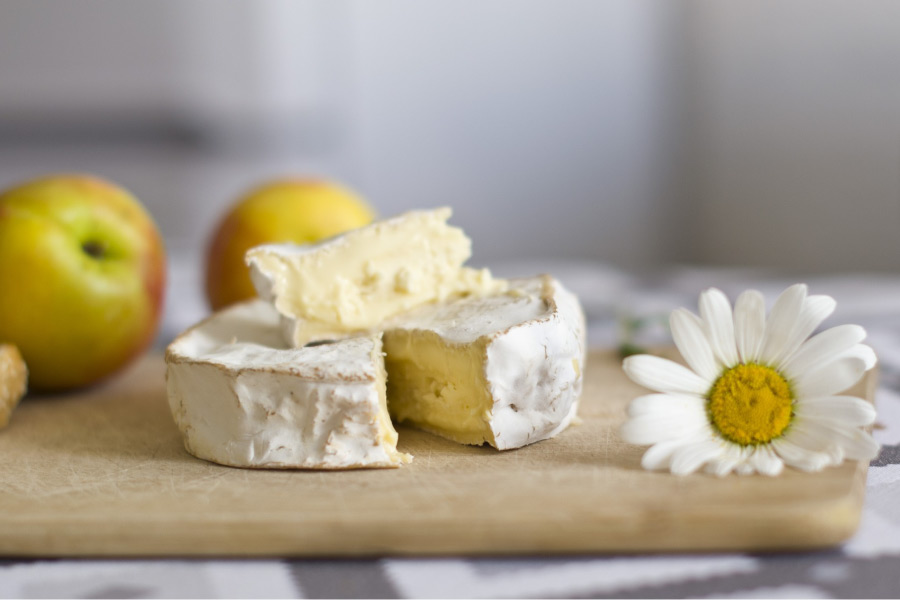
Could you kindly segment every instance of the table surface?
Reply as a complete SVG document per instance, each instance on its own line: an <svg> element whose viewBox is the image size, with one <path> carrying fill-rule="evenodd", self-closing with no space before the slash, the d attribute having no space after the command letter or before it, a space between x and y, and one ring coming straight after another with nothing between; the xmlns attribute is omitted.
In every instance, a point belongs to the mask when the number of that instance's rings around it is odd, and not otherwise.
<svg viewBox="0 0 900 600"><path fill-rule="evenodd" d="M615 346L620 340L622 319L646 318L647 325L634 341L648 344L665 343L667 334L660 323L674 307L696 308L697 293L710 285L722 288L731 298L748 286L763 290L769 302L789 283L806 281L812 292L833 295L839 307L826 324L859 323L869 331L869 341L880 357L881 375L876 400L879 416L874 434L884 450L870 466L862 522L856 535L841 547L823 552L784 554L742 554L541 557L515 558L448 558L351 560L0 560L0 597L146 598L155 597L606 597L900 597L900 419L900 276L864 275L821 277L786 276L756 271L680 269L637 276L589 263L527 263L495 266L495 272L507 276L552 272L581 296L589 321L589 341L593 347ZM195 274L177 261L173 261L166 319L160 344L205 312Z"/></svg>

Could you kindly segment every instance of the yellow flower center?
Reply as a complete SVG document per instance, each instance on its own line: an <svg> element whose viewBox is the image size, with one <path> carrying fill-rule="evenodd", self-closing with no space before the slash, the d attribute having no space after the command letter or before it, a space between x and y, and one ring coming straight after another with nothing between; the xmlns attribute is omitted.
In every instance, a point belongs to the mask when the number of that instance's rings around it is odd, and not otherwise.
<svg viewBox="0 0 900 600"><path fill-rule="evenodd" d="M792 396L790 387L784 377L770 367L754 364L740 364L726 371L715 383L709 395L707 408L712 424L726 439L741 445L755 445L769 442L781 435L792 419Z"/></svg>

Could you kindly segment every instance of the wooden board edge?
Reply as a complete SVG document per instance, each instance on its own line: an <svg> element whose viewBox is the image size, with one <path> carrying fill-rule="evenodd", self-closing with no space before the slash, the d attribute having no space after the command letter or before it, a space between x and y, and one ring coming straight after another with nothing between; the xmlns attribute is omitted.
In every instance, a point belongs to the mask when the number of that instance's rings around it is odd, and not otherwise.
<svg viewBox="0 0 900 600"><path fill-rule="evenodd" d="M650 544L630 539L627 527L611 531L607 520L574 519L566 527L564 518L519 528L511 535L508 523L478 523L462 529L456 520L448 520L437 534L432 526L426 533L398 522L389 537L379 528L359 528L357 524L323 524L321 529L300 536L283 522L224 524L211 533L209 523L198 524L196 529L178 524L178 535L160 523L134 527L128 535L117 522L99 523L30 522L20 519L3 524L4 535L0 539L0 555L23 557L104 557L155 558L191 557L275 558L280 557L356 558L467 556L545 556L674 553L683 554L721 552L791 552L827 549L843 543L856 532L861 516L867 465L858 462L848 494L827 504L797 505L793 511L774 510L757 518L741 520L739 511L727 506L705 515L706 527L698 532L695 519L684 519L683 527L669 525L666 535ZM560 536L560 527L571 530L571 535ZM347 536L355 537L355 545L346 546ZM730 532L730 541L723 541L722 530ZM190 548L177 540L192 539ZM777 535L772 535L772 527L780 528Z"/></svg>

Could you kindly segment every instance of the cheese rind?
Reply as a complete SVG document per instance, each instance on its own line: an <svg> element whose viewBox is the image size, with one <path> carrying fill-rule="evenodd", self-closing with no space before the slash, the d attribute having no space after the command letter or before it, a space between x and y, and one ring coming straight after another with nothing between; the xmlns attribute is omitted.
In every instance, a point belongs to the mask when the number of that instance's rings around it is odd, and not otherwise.
<svg viewBox="0 0 900 600"><path fill-rule="evenodd" d="M308 348L288 349L280 337L278 313L265 301L254 300L223 310L178 337L167 349L167 387L170 409L183 437L187 451L200 458L231 466L270 468L337 469L368 467L396 467L411 460L410 456L396 451L397 435L387 414L381 338L376 334Z"/></svg>
<svg viewBox="0 0 900 600"><path fill-rule="evenodd" d="M308 342L336 335L346 335L376 329L385 319L426 303L443 301L456 295L497 293L505 288L505 282L493 279L486 269L477 270L461 266L471 256L471 242L461 229L446 224L452 212L448 207L427 211L414 211L355 230L314 245L273 244L254 247L247 252L246 258L254 284L261 297L270 300L281 315L284 334L290 344L299 348Z"/></svg>
<svg viewBox="0 0 900 600"><path fill-rule="evenodd" d="M412 458L396 450L397 434L387 413L397 419L464 444L489 444L500 450L516 448L555 436L571 423L577 411L585 359L585 321L577 298L548 276L511 281L508 292L482 297L471 296L423 306L383 323L384 334L365 335L302 348L288 348L280 335L278 314L268 302L255 300L224 310L181 335L167 349L167 384L170 407L188 450L197 457L232 466L279 468L333 469L399 466Z"/></svg>
<svg viewBox="0 0 900 600"><path fill-rule="evenodd" d="M509 281L509 292L481 298L471 297L436 305L429 305L395 319L386 327L384 341L387 358L389 407L394 418L461 443L474 444L487 443L501 450L516 448L557 435L571 423L576 414L582 386L586 347L584 316L577 298L550 276Z"/></svg>

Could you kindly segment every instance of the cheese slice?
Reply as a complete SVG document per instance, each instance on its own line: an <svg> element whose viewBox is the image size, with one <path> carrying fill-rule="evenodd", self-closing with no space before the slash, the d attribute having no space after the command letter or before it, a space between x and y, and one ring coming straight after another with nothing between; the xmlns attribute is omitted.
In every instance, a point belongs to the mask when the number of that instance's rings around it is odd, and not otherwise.
<svg viewBox="0 0 900 600"><path fill-rule="evenodd" d="M183 437L186 449L197 457L225 465L267 468L338 469L366 467L396 467L411 460L411 456L396 451L397 435L388 415L385 397L385 375L380 334L375 334L300 349L288 348L281 337L278 312L266 301L254 300L223 310L180 335L167 349L167 387L170 409Z"/></svg>
<svg viewBox="0 0 900 600"><path fill-rule="evenodd" d="M555 436L575 419L582 386L586 347L584 316L577 298L549 275L510 281L508 292L485 297L469 297L446 303L424 306L393 321L385 328L384 339L388 377L388 406L395 420L407 423L464 444L488 444L503 451Z"/></svg>
<svg viewBox="0 0 900 600"><path fill-rule="evenodd" d="M273 244L252 248L246 256L252 279L260 296L271 301L282 316L283 333L291 346L300 347L313 340L368 331L378 327L384 320L425 303L443 301L456 295L497 293L505 288L505 282L493 279L487 269L477 270L461 266L471 256L471 242L461 229L447 225L452 209L441 208L429 211L414 211L361 228L313 245Z"/></svg>

